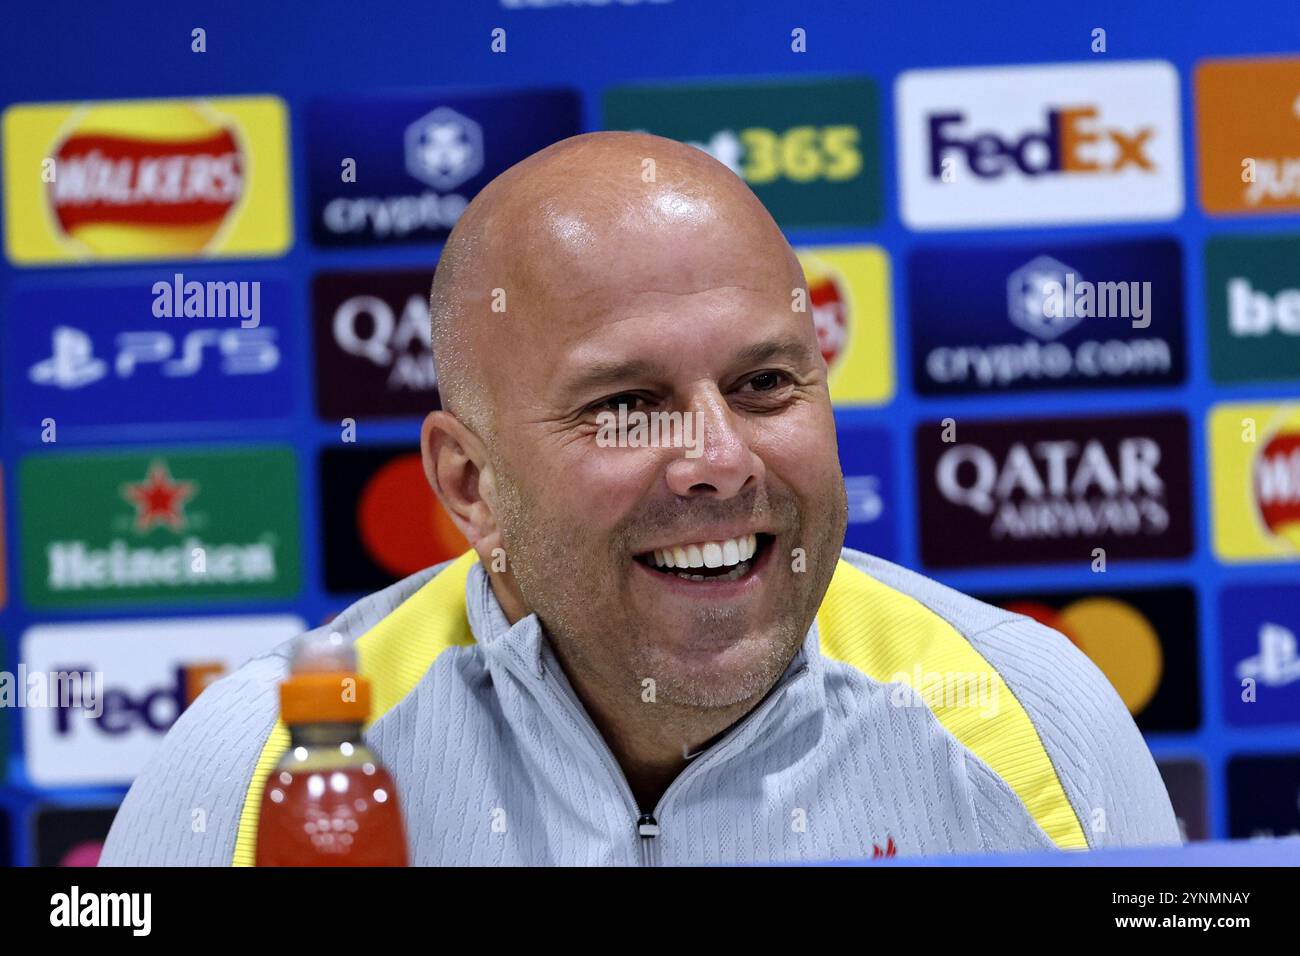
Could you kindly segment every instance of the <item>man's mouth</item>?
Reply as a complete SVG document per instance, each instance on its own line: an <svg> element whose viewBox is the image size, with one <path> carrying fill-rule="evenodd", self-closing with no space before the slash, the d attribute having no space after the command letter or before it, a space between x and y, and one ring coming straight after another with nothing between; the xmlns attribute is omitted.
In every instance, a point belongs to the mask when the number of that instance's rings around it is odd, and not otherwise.
<svg viewBox="0 0 1300 956"><path fill-rule="evenodd" d="M635 556L636 560L656 572L690 581L729 581L741 579L752 569L772 542L773 536L764 532L720 540L679 544L654 550Z"/></svg>

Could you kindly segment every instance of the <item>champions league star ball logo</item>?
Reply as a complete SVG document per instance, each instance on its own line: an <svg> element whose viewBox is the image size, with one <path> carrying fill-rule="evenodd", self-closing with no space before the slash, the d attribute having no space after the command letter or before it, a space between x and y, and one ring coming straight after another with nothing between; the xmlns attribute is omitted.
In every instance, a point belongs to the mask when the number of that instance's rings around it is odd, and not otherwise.
<svg viewBox="0 0 1300 956"><path fill-rule="evenodd" d="M481 127L472 120L447 107L439 107L410 125L406 131L406 168L411 175L436 189L447 191L457 187L480 172L483 166L483 144Z"/></svg>

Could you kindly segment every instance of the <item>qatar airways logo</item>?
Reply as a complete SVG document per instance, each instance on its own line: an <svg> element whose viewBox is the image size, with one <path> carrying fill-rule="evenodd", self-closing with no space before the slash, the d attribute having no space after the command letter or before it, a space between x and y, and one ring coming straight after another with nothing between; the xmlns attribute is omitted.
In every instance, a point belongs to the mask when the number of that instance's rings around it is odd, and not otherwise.
<svg viewBox="0 0 1300 956"><path fill-rule="evenodd" d="M922 483L920 509L923 562L936 566L980 565L1181 556L1191 551L1187 421L1180 414L1165 414L1087 419L1049 419L959 423L952 419L917 428L917 467Z"/></svg>
<svg viewBox="0 0 1300 956"><path fill-rule="evenodd" d="M1177 72L1169 63L1150 62L918 71L905 72L897 86L902 214L908 225L918 229L1162 219L1177 217L1183 206Z"/></svg>
<svg viewBox="0 0 1300 956"><path fill-rule="evenodd" d="M994 537L1028 538L1085 535L1107 528L1127 534L1163 531L1170 521L1164 503L1165 484L1158 470L1161 458L1160 443L1144 436L1121 439L1113 456L1100 441L1045 441L1012 444L1002 456L979 444L958 444L940 457L935 477L938 489L948 502L992 518L991 530Z"/></svg>

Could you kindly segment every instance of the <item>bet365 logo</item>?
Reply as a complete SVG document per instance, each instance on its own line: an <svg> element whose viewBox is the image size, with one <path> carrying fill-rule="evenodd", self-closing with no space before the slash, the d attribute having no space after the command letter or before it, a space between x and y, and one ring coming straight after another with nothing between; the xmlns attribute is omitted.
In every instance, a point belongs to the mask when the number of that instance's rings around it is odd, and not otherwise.
<svg viewBox="0 0 1300 956"><path fill-rule="evenodd" d="M676 139L703 149L743 178L782 226L853 225L874 222L881 217L878 97L874 83L864 77L851 79L684 86L657 85L618 87L606 93L605 127L615 129L641 130Z"/></svg>

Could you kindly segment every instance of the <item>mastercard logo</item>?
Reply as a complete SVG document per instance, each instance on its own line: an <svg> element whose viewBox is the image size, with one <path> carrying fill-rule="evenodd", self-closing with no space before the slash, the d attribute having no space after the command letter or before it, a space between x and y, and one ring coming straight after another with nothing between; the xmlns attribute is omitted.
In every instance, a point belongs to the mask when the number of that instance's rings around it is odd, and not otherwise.
<svg viewBox="0 0 1300 956"><path fill-rule="evenodd" d="M146 100L64 105L23 104L12 107L4 115L6 224L6 243L10 257L20 265L73 260L154 259L280 253L291 241L287 156L287 124L284 104L276 97L233 97L204 100Z"/></svg>
<svg viewBox="0 0 1300 956"><path fill-rule="evenodd" d="M1093 661L1108 679L1132 714L1136 716L1148 705L1159 687L1164 668L1163 651L1157 632L1146 617L1126 602L1110 597L1088 597L1070 603L1059 609L1039 602L1023 601L1004 604L1007 610L1025 615L1061 632Z"/></svg>
<svg viewBox="0 0 1300 956"><path fill-rule="evenodd" d="M358 500L358 525L363 546L373 561L394 576L403 577L430 566L459 556L469 549L468 542L456 527L428 484L419 453L399 455L377 469L364 488Z"/></svg>
<svg viewBox="0 0 1300 956"><path fill-rule="evenodd" d="M243 195L246 159L238 143L235 130L202 106L181 102L142 107L112 105L87 109L53 152L56 178L45 187L53 219L65 234L99 253L125 247L154 252L170 251L197 253L209 246Z"/></svg>

